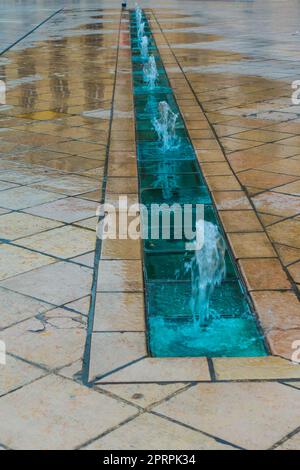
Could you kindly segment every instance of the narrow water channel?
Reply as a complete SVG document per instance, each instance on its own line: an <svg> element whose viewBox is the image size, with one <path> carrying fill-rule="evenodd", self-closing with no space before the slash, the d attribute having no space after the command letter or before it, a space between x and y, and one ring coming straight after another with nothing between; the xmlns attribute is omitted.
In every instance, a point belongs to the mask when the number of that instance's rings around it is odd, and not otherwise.
<svg viewBox="0 0 300 470"><path fill-rule="evenodd" d="M178 225L176 217L171 213L171 232L167 239L160 229L154 237L153 230L143 242L144 260L144 275L146 295L146 315L149 351L154 357L221 356L263 356L267 354L263 337L257 323L242 282L233 260L208 189L200 168L182 117L145 15L141 10L141 19L137 18L136 11L131 11L130 19L134 100L136 127L136 142L139 182L139 200L149 210L141 212L142 225L153 228L159 227L168 207L177 204L182 208L188 204L190 229L195 232L199 222L196 208L200 205L204 208L204 222L200 222L204 235L204 246L199 250L187 248L190 241L181 227L181 237L175 234ZM155 204L166 204L165 209L154 217L151 210Z"/></svg>

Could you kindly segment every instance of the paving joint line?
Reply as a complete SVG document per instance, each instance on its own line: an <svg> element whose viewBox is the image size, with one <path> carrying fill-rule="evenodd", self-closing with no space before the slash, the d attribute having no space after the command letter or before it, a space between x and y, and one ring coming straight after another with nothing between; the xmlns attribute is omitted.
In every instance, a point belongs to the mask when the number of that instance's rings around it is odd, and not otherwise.
<svg viewBox="0 0 300 470"><path fill-rule="evenodd" d="M65 9L63 8L61 8L53 13L48 17L40 23L27 33L17 40L12 44L2 51L0 52L0 56L6 53L7 52L27 37L33 33L39 28L54 17L55 16L60 13Z"/></svg>
<svg viewBox="0 0 300 470"><path fill-rule="evenodd" d="M87 332L85 345L84 349L82 371L82 381L84 385L89 386L90 357L91 351L91 347L95 310L98 280L102 243L101 239L97 235L96 240L95 253L92 284L91 291L90 306L88 316ZM109 125L106 148L106 157L104 163L104 167L101 191L101 199L100 203L104 202L106 189L106 182L108 171L108 162L110 154L110 143L112 132L112 126L114 115L116 86L117 80L117 75L120 49L121 27L123 14L121 9L119 12L119 24L117 42L117 47L114 74L114 80L111 103L111 107Z"/></svg>
<svg viewBox="0 0 300 470"><path fill-rule="evenodd" d="M268 450L274 450L281 445L289 440L300 432L300 426L298 427L286 435L280 440L278 441L269 448Z"/></svg>
<svg viewBox="0 0 300 470"><path fill-rule="evenodd" d="M167 416L153 410L150 413L154 415L164 419L175 424L182 426L186 428L197 432L210 438L214 439L218 443L232 447L238 450L246 450L246 449L236 444L235 444L206 432L195 427L182 422L169 416Z"/></svg>

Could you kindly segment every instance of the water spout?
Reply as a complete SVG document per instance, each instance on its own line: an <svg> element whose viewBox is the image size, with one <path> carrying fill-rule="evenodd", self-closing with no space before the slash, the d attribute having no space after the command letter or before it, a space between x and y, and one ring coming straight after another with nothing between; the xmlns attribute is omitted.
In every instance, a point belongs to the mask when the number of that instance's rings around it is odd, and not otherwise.
<svg viewBox="0 0 300 470"><path fill-rule="evenodd" d="M138 4L136 4L135 9L136 20L137 26L137 36L139 44L141 45L142 40L144 36L145 22L142 21L142 11ZM148 38L147 39L148 41Z"/></svg>
<svg viewBox="0 0 300 470"><path fill-rule="evenodd" d="M135 9L136 21L138 26L138 28L141 23L142 19L142 11L138 4L135 4Z"/></svg>
<svg viewBox="0 0 300 470"><path fill-rule="evenodd" d="M145 24L144 22L140 22L138 25L138 39L140 43L144 35Z"/></svg>
<svg viewBox="0 0 300 470"><path fill-rule="evenodd" d="M155 58L152 54L150 56L147 63L146 62L143 68L143 73L144 81L150 89L154 89L156 82L158 78L158 73Z"/></svg>
<svg viewBox="0 0 300 470"><path fill-rule="evenodd" d="M177 179L176 174L174 174L173 162L168 162L163 159L159 164L159 171L156 182L153 187L161 188L164 200L169 200L172 198L174 190L177 188Z"/></svg>
<svg viewBox="0 0 300 470"><path fill-rule="evenodd" d="M152 122L153 125L158 135L159 139L162 143L162 148L165 152L165 150L170 150L170 149L175 146L177 140L176 135L175 129L176 123L178 116L178 114L174 113L171 109L167 102L161 101L158 106L159 116L158 118L155 117Z"/></svg>
<svg viewBox="0 0 300 470"><path fill-rule="evenodd" d="M195 255L191 261L186 265L186 269L191 271L192 293L191 304L194 326L197 328L202 327L207 325L212 316L212 313L209 308L210 300L216 286L220 285L224 278L226 273L225 254L226 247L225 242L217 226L210 222L204 221L199 221L196 225L196 230L203 230L204 224L204 242L202 248L195 251Z"/></svg>
<svg viewBox="0 0 300 470"><path fill-rule="evenodd" d="M148 57L148 38L147 36L143 36L141 40L141 54L143 59L147 59Z"/></svg>

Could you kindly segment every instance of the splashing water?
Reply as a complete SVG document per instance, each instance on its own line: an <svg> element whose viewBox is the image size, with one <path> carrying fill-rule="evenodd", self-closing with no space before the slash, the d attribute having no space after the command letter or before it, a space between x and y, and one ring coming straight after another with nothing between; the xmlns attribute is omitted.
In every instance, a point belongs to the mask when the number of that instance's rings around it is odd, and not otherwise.
<svg viewBox="0 0 300 470"><path fill-rule="evenodd" d="M225 254L226 248L225 242L219 231L218 227L210 222L204 221L204 243L201 249L195 251L195 255L191 261L186 266L186 271L191 270L192 292L191 305L194 325L197 329L202 326L206 326L213 314L209 310L209 304L211 296L216 286L220 285L226 274ZM203 221L196 222L196 230L203 230Z"/></svg>
<svg viewBox="0 0 300 470"><path fill-rule="evenodd" d="M142 39L143 39L145 26L145 22L142 21L142 11L138 4L136 4L135 7L135 11L137 27L137 34L139 43L141 43Z"/></svg>
<svg viewBox="0 0 300 470"><path fill-rule="evenodd" d="M141 41L144 35L145 25L145 23L144 22L140 22L138 25L138 39L141 43Z"/></svg>
<svg viewBox="0 0 300 470"><path fill-rule="evenodd" d="M162 193L165 200L171 199L173 194L173 190L177 188L177 179L176 175L172 171L172 167L175 165L171 162L167 162L163 160L159 164L159 173L157 174L157 178L156 182L154 186L162 189Z"/></svg>
<svg viewBox="0 0 300 470"><path fill-rule="evenodd" d="M157 79L158 79L158 73L155 58L152 54L150 56L147 63L146 62L143 68L143 75L144 81L151 90L155 87Z"/></svg>
<svg viewBox="0 0 300 470"><path fill-rule="evenodd" d="M143 36L141 40L141 54L143 59L147 59L148 57L148 38L147 36Z"/></svg>
<svg viewBox="0 0 300 470"><path fill-rule="evenodd" d="M176 135L175 130L176 122L179 114L174 113L171 109L167 102L161 101L158 106L159 118L154 117L152 123L158 135L159 139L162 143L162 150L169 150L176 145Z"/></svg>
<svg viewBox="0 0 300 470"><path fill-rule="evenodd" d="M167 102L161 101L158 106L159 117L152 120L152 123L158 135L159 139L162 143L162 148L163 152L170 150L177 144L177 140L175 128L178 115L173 112ZM157 176L157 186L162 188L162 191L164 199L171 199L174 190L177 186L177 179L173 169L171 160L166 160L166 156L163 155L159 165L159 173Z"/></svg>
<svg viewBox="0 0 300 470"><path fill-rule="evenodd" d="M136 20L139 28L140 23L141 25L142 17L142 11L138 4L135 4L135 10Z"/></svg>

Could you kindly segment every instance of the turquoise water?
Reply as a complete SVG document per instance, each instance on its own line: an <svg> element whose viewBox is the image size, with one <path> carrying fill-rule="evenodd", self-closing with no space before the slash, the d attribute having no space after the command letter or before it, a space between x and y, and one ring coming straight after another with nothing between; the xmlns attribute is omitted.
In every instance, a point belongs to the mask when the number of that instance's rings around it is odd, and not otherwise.
<svg viewBox="0 0 300 470"><path fill-rule="evenodd" d="M250 303L227 245L225 254L226 274L221 284L214 289L209 305L211 319L206 326L196 326L193 321L192 302L192 286L191 271L185 268L192 262L195 252L187 249L185 234L179 239L175 235L175 223L171 216L170 238L164 240L161 233L153 238L150 234L144 241L144 275L146 294L146 313L149 351L154 357L221 356L263 356L267 354L263 337L257 325L255 316L251 309ZM136 131L140 202L144 204L149 210L147 214L142 214L142 224L154 225L150 210L153 204L190 204L191 216L190 220L191 228L195 230L196 222L196 204L204 204L204 220L217 225L222 232L211 197L200 168L176 101L145 16L145 33L148 37L149 51L155 58L158 71L157 85L151 89L143 83L143 67L146 60L142 58L138 44L135 11L130 16L134 100L136 123ZM153 118L158 117L158 104L164 100L178 116L176 124L176 145L167 151L163 149L153 125ZM167 195L165 189L166 181L169 189Z"/></svg>

